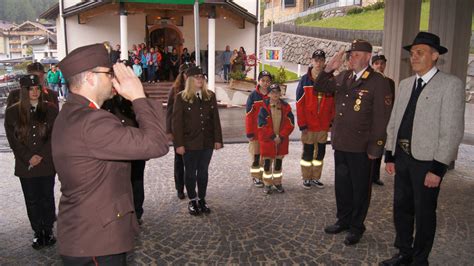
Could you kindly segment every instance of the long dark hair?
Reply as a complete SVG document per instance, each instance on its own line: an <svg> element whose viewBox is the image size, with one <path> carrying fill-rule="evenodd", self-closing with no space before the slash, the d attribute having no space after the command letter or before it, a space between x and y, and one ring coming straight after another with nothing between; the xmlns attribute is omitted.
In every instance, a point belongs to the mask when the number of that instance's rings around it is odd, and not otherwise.
<svg viewBox="0 0 474 266"><path fill-rule="evenodd" d="M186 73L183 72L179 73L173 85L174 95L175 96L180 92L184 90L185 86L185 74Z"/></svg>
<svg viewBox="0 0 474 266"><path fill-rule="evenodd" d="M47 104L44 100L43 92L41 86L39 85L40 95L38 99L38 104L36 108L36 112L32 113L31 110L32 104L31 106L29 95L29 87L20 87L20 98L18 102L14 104L8 108L13 108L14 106L18 106L18 119L15 123L14 128L15 136L22 144L27 145L30 131L31 127L34 125L38 130L39 137L43 139L43 138L47 137L48 127L46 123ZM35 119L33 121L31 116L35 116Z"/></svg>

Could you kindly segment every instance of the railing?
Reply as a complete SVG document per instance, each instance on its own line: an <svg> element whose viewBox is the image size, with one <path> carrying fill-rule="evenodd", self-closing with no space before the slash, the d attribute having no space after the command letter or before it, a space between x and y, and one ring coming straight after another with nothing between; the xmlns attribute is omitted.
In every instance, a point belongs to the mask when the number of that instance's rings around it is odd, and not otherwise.
<svg viewBox="0 0 474 266"><path fill-rule="evenodd" d="M372 45L381 46L383 38L383 30L348 30L344 29L324 28L305 26L300 26L285 24L275 24L273 27L274 32L280 32L304 36L324 39L333 40L344 42L351 42L355 39L363 39L369 41ZM266 27L261 30L261 35L270 33L270 27Z"/></svg>

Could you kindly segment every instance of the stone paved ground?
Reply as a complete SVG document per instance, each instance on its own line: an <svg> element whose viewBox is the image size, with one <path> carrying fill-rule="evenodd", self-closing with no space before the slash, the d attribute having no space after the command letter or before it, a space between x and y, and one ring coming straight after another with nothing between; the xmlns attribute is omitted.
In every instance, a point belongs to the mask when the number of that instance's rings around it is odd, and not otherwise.
<svg viewBox="0 0 474 266"><path fill-rule="evenodd" d="M146 168L146 194L144 223L134 251L128 255L129 265L233 264L280 265L298 264L359 265L376 264L393 253L394 229L392 219L393 180L386 175L382 176L386 186L373 188L372 200L366 223L367 231L359 244L354 247L345 247L343 243L344 235L326 235L322 227L335 221L335 206L332 150L328 149L322 181L327 185L325 189L304 190L300 184L298 160L300 149L299 142L291 142L290 154L284 161L284 185L287 191L283 194L264 195L261 190L252 186L247 174L247 146L243 144L229 144L222 150L215 153L210 168L210 179L207 199L212 210L209 216L192 217L186 212L187 201L176 199L172 174L172 152L162 158L149 161ZM430 263L436 265L474 265L474 208L474 146L462 145L455 170L449 172L442 184L438 209L438 228ZM19 181L13 175L13 153L0 153L0 168L3 174L0 190L0 265L62 265L54 247L37 251L29 247L32 235L27 217ZM56 200L59 200L59 182L56 187Z"/></svg>

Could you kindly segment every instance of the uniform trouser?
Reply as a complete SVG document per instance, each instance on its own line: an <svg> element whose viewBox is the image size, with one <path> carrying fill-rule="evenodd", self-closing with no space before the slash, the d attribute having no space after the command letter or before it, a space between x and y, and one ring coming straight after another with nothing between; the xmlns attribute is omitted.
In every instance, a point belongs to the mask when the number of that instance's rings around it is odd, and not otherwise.
<svg viewBox="0 0 474 266"><path fill-rule="evenodd" d="M144 173L146 161L144 160L136 160L131 162L131 181L133 192L133 198L134 202L135 212L137 219L141 219L144 211L143 209L143 205L145 197L144 190Z"/></svg>
<svg viewBox="0 0 474 266"><path fill-rule="evenodd" d="M431 161L420 161L405 153L397 147L395 159L395 168L396 170L394 190L394 220L396 232L395 246L404 254L413 255L415 265L427 265L429 254L432 248L436 229L436 218L437 200L440 188L429 188L424 185L425 177L431 166ZM415 237L413 240L414 224L416 229Z"/></svg>
<svg viewBox="0 0 474 266"><path fill-rule="evenodd" d="M303 180L318 180L321 178L323 163L324 158L328 133L325 131L315 132L307 131L306 133L302 134L301 138L303 145L303 151L302 158L300 162L302 175Z"/></svg>
<svg viewBox="0 0 474 266"><path fill-rule="evenodd" d="M98 265L103 266L119 266L123 265L123 266L127 265L126 260L126 253L119 254L111 255L92 257L79 257L61 256L64 266L94 266Z"/></svg>
<svg viewBox="0 0 474 266"><path fill-rule="evenodd" d="M264 185L269 186L274 185L278 185L282 183L282 161L284 156L276 156L275 158L267 157L263 157L263 166L264 170L263 175L262 174L263 178Z"/></svg>
<svg viewBox="0 0 474 266"><path fill-rule="evenodd" d="M43 231L51 232L53 228L54 222L56 220L54 195L55 175L51 176L26 178L20 178L22 188L25 200L28 217L32 228L36 233L40 233Z"/></svg>
<svg viewBox="0 0 474 266"><path fill-rule="evenodd" d="M184 165L183 156L179 154L176 153L176 149L175 148L174 167L174 173L175 187L178 192L183 193L184 193L185 179L184 169Z"/></svg>
<svg viewBox="0 0 474 266"><path fill-rule="evenodd" d="M251 140L253 141L249 141L249 152L251 156L252 160L252 163L250 169L251 177L257 179L262 180L263 168L263 160L260 155L260 146L258 140Z"/></svg>
<svg viewBox="0 0 474 266"><path fill-rule="evenodd" d="M382 158L381 156L380 158L374 159L372 164L371 177L372 182L374 182L380 180L380 170Z"/></svg>
<svg viewBox="0 0 474 266"><path fill-rule="evenodd" d="M213 149L204 149L202 150L187 150L183 156L184 160L185 172L185 180L186 188L188 195L189 199L193 200L197 197L200 199L205 199L206 195L208 180L208 169L211 158L213 153ZM195 189L197 182L198 193L197 195Z"/></svg>
<svg viewBox="0 0 474 266"><path fill-rule="evenodd" d="M364 221L366 217L371 197L371 184L370 175L371 163L366 152L358 153L346 152L335 150L334 156L335 158L335 186L337 210L337 224L350 227L350 231L357 234L362 234L365 230Z"/></svg>

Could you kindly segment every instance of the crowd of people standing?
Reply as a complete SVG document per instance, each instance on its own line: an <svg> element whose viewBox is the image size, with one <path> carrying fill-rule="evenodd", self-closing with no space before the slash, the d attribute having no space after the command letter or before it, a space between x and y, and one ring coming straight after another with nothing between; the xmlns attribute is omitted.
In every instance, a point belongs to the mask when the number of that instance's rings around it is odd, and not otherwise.
<svg viewBox="0 0 474 266"><path fill-rule="evenodd" d="M8 141L15 155L15 174L20 178L30 221L34 233L33 248L38 249L56 243L52 230L54 222L54 175L58 173L62 192L58 216L58 232L59 252L65 265L108 263L112 265L126 265L126 252L131 250L143 210L143 197L133 186L143 187L144 160L162 156L169 151L168 142L173 141L175 153L175 179L177 195L180 199L189 198L188 211L191 215L209 214L211 210L207 202L208 168L214 151L223 148L222 132L215 93L208 90L203 70L192 63L193 56L184 51L180 58L175 51L167 58L178 66L176 80L169 93L168 108L165 116L160 102L146 98L137 65L142 62L141 77L147 68L147 81L152 82L164 56L158 51L141 46L132 49L130 60L135 63L132 69L126 66L104 44L95 44L75 49L59 63L64 77L69 82L71 94L59 113L55 87L48 91L44 86L44 69L32 63L30 74L20 80L21 89L9 95L5 124ZM311 57L311 66L300 81L297 90L297 125L302 134L301 176L304 189L325 187L320 181L329 129L334 150L335 173L336 222L323 228L326 234L348 233L343 242L346 246L358 244L366 230L364 223L370 203L372 184L380 180L373 172L385 153L386 173L395 175L394 218L396 233L395 246L400 251L389 259L383 261L381 265L397 265L406 264L427 265L435 234L437 200L441 183L450 162L454 160L464 132L464 99L462 82L455 76L439 71L436 66L439 56L447 52L436 35L421 31L411 44L403 48L410 52L410 62L415 75L401 81L397 98L393 82L383 74L385 58L380 55L372 56L372 44L363 40L354 40L348 51L340 50L327 62L324 50L316 50ZM255 186L262 187L265 194L284 193L282 159L288 154L289 136L296 126L291 106L281 98L281 89L268 71L261 71L255 89L248 97L245 123L251 157L250 175ZM117 119L124 104L128 105L130 123ZM228 45L222 58L224 63L231 62L230 49ZM134 162L139 162L137 178L142 180L134 184ZM244 68L236 60L239 56L237 51L233 67ZM347 58L347 69L339 71Z"/></svg>

